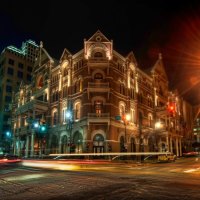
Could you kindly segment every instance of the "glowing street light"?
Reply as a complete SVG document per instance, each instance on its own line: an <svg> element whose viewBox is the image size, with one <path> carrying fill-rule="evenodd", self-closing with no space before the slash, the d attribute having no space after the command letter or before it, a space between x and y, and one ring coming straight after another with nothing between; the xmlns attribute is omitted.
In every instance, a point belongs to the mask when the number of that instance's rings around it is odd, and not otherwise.
<svg viewBox="0 0 200 200"><path fill-rule="evenodd" d="M6 132L6 137L9 138L11 137L11 132L9 131Z"/></svg>
<svg viewBox="0 0 200 200"><path fill-rule="evenodd" d="M156 121L158 122L155 122L155 132L154 130L155 134L155 146L156 152L158 150L157 137L156 133L157 135L158 132L156 131L160 131L162 127L162 125L160 121Z"/></svg>
<svg viewBox="0 0 200 200"><path fill-rule="evenodd" d="M68 131L69 129L69 137L70 135L69 142L69 151L71 154L71 149L72 141L71 140L72 128L73 120L72 122L73 116L72 115L72 111L68 110L66 113L67 123L68 121L67 126Z"/></svg>
<svg viewBox="0 0 200 200"><path fill-rule="evenodd" d="M39 128L39 123L38 122L34 122L33 126L35 127L33 128Z"/></svg>
<svg viewBox="0 0 200 200"><path fill-rule="evenodd" d="M155 123L155 129L160 129L161 127L161 122L159 121Z"/></svg>
<svg viewBox="0 0 200 200"><path fill-rule="evenodd" d="M123 118L123 120L125 128L125 140L124 147L126 152L127 152L128 144L127 143L127 139L126 126L128 122L129 122L131 117L130 118L130 114L126 113Z"/></svg>

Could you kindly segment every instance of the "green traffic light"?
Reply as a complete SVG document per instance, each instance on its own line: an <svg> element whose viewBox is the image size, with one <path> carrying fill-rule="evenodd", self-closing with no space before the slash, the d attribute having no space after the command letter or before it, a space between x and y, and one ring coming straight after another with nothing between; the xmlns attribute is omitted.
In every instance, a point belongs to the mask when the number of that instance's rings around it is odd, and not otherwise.
<svg viewBox="0 0 200 200"><path fill-rule="evenodd" d="M44 127L43 125L41 128L41 131L45 131L46 129L45 125Z"/></svg>

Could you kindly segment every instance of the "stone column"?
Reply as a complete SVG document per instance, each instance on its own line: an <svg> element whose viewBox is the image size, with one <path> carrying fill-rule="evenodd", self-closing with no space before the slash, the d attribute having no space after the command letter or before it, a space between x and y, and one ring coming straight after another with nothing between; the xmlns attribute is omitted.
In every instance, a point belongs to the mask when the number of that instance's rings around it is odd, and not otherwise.
<svg viewBox="0 0 200 200"><path fill-rule="evenodd" d="M169 151L169 139L167 135L166 138L166 142L167 146L166 151Z"/></svg>
<svg viewBox="0 0 200 200"><path fill-rule="evenodd" d="M29 135L27 135L26 138L26 144L25 157L27 158L29 155Z"/></svg>
<svg viewBox="0 0 200 200"><path fill-rule="evenodd" d="M178 157L179 155L179 151L178 138L176 138L176 153Z"/></svg>
<svg viewBox="0 0 200 200"><path fill-rule="evenodd" d="M182 143L180 142L182 142L180 137L179 142L180 154L181 157L182 155Z"/></svg>
<svg viewBox="0 0 200 200"><path fill-rule="evenodd" d="M34 155L34 145L35 133L34 129L32 129L31 134L31 157L35 156Z"/></svg>
<svg viewBox="0 0 200 200"><path fill-rule="evenodd" d="M16 151L16 136L13 136L13 152L15 156L17 152Z"/></svg>
<svg viewBox="0 0 200 200"><path fill-rule="evenodd" d="M20 156L21 154L20 155L21 146L20 137L18 135L17 140L18 146L17 151L17 155Z"/></svg>
<svg viewBox="0 0 200 200"><path fill-rule="evenodd" d="M174 153L173 152L172 139L172 137L170 137L170 138L170 152Z"/></svg>
<svg viewBox="0 0 200 200"><path fill-rule="evenodd" d="M62 136L60 136L59 139L59 148L58 153L61 153L61 149L62 141Z"/></svg>

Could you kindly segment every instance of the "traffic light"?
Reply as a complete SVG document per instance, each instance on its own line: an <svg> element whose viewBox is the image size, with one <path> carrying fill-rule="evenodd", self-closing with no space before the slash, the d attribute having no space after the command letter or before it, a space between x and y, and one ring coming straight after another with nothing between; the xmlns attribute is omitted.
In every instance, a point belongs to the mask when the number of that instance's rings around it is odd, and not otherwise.
<svg viewBox="0 0 200 200"><path fill-rule="evenodd" d="M46 133L47 129L46 121L44 119L40 119L40 132L45 133Z"/></svg>
<svg viewBox="0 0 200 200"><path fill-rule="evenodd" d="M41 131L41 132L45 132L46 130L46 125L41 125L41 129L40 127Z"/></svg>
<svg viewBox="0 0 200 200"><path fill-rule="evenodd" d="M168 111L170 116L173 117L175 112L175 105L171 103L171 104L168 105Z"/></svg>

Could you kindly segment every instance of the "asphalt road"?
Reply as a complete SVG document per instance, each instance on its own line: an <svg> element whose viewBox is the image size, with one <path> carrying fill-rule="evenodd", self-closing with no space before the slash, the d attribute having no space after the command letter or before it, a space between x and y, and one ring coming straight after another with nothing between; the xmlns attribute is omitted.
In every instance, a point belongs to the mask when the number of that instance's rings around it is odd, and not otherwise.
<svg viewBox="0 0 200 200"><path fill-rule="evenodd" d="M0 200L59 200L63 199L70 200L74 199L89 200L142 200L190 200L196 200L200 199L200 158L197 157L193 158L182 158L173 163L145 164L135 164L131 163L127 164L116 164L89 165L85 165L82 168L73 170L52 170L27 167L22 166L17 168L11 167L6 167L0 168Z"/></svg>

